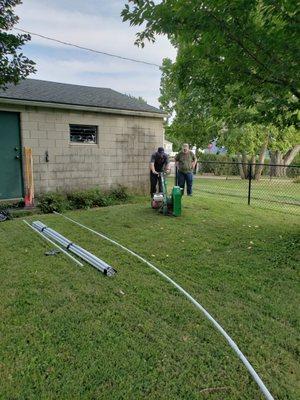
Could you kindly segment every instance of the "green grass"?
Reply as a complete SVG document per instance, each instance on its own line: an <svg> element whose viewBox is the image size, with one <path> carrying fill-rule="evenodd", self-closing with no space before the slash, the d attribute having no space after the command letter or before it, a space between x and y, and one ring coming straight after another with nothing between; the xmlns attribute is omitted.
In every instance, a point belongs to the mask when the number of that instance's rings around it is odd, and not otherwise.
<svg viewBox="0 0 300 400"><path fill-rule="evenodd" d="M88 265L78 267L62 255L47 257L43 254L50 247L18 219L0 224L1 261L0 278L1 343L0 350L0 399L167 399L247 399L251 400L263 398L245 368L222 337L193 305L147 266L115 246L55 215L36 216L37 218L110 263L119 272L115 278L107 278ZM183 215L179 218L164 217L151 210L148 203L141 199L135 204L72 212L68 214L95 229L107 234L150 260L191 293L221 324L237 343L277 399L299 399L299 316L297 309L299 302L299 223L295 216L223 201L215 197L207 197L198 192L193 198L183 198Z"/></svg>
<svg viewBox="0 0 300 400"><path fill-rule="evenodd" d="M260 181L252 180L251 195L251 204L256 207L272 209L278 211L283 210L300 216L300 184L293 182L293 179L274 178L272 179L262 177ZM228 180L224 177L212 177L197 175L194 186L196 193L201 192L202 195L218 197L233 202L247 205L248 197L248 180L242 180L238 177L228 177Z"/></svg>

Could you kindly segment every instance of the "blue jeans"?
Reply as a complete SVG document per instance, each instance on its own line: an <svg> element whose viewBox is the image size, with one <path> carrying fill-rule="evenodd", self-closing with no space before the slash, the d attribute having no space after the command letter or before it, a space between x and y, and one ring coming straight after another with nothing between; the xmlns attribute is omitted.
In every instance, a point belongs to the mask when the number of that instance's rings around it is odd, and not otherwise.
<svg viewBox="0 0 300 400"><path fill-rule="evenodd" d="M192 194L193 175L193 173L192 172L184 173L180 171L178 171L178 184L183 190L184 193L185 182L187 186L187 194L190 195Z"/></svg>

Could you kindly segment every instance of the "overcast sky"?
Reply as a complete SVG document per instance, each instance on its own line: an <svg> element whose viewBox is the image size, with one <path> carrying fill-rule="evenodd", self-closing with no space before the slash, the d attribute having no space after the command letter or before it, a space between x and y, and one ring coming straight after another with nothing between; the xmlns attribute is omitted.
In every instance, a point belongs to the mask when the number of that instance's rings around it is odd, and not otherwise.
<svg viewBox="0 0 300 400"><path fill-rule="evenodd" d="M122 22L120 15L126 0L23 0L23 4L16 8L16 13L21 19L16 27L87 47L127 57L140 59L158 64L161 64L163 58L168 57L174 59L176 51L165 37L160 37L155 44L147 43L143 50L134 45L135 34L138 30ZM73 48L32 36L31 42L23 47L23 53L37 63L37 73L29 77L52 81L111 88L120 92L143 97L150 105L159 106L158 99L161 73L158 67L150 66L117 59Z"/></svg>

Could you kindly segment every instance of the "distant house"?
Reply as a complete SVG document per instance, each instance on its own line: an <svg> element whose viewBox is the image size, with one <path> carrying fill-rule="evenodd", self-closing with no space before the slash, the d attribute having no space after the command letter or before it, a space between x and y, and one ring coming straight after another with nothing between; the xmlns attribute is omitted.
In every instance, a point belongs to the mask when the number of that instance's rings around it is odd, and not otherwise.
<svg viewBox="0 0 300 400"><path fill-rule="evenodd" d="M227 153L227 149L223 146L219 147L217 145L217 141L216 139L209 143L209 145L207 147L203 152L206 154L225 154Z"/></svg>
<svg viewBox="0 0 300 400"><path fill-rule="evenodd" d="M173 143L165 139L164 138L163 145L165 151L168 155L172 155L173 151Z"/></svg>
<svg viewBox="0 0 300 400"><path fill-rule="evenodd" d="M26 168L24 160L24 147L32 148L33 159L33 177L35 193L60 190L67 191L94 187L109 188L119 184L142 191L148 187L148 163L150 154L163 142L163 120L165 116L161 110L110 89L90 87L27 79L16 86L10 85L6 91L0 91L0 199L24 198L24 176Z"/></svg>

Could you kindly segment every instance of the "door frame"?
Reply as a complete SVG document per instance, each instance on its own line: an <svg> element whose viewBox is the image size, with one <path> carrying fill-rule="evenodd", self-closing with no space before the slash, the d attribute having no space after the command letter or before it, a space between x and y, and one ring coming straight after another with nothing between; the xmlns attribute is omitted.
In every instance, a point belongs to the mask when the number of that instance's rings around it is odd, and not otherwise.
<svg viewBox="0 0 300 400"><path fill-rule="evenodd" d="M24 198L25 192L25 181L24 168L23 161L24 163L23 156L23 140L21 132L21 112L19 111L0 109L1 112L17 114L18 128L18 134L20 149L20 161L19 166L20 164L21 185L21 196L16 198L14 198L0 199L0 203L3 202L8 202L20 200Z"/></svg>

